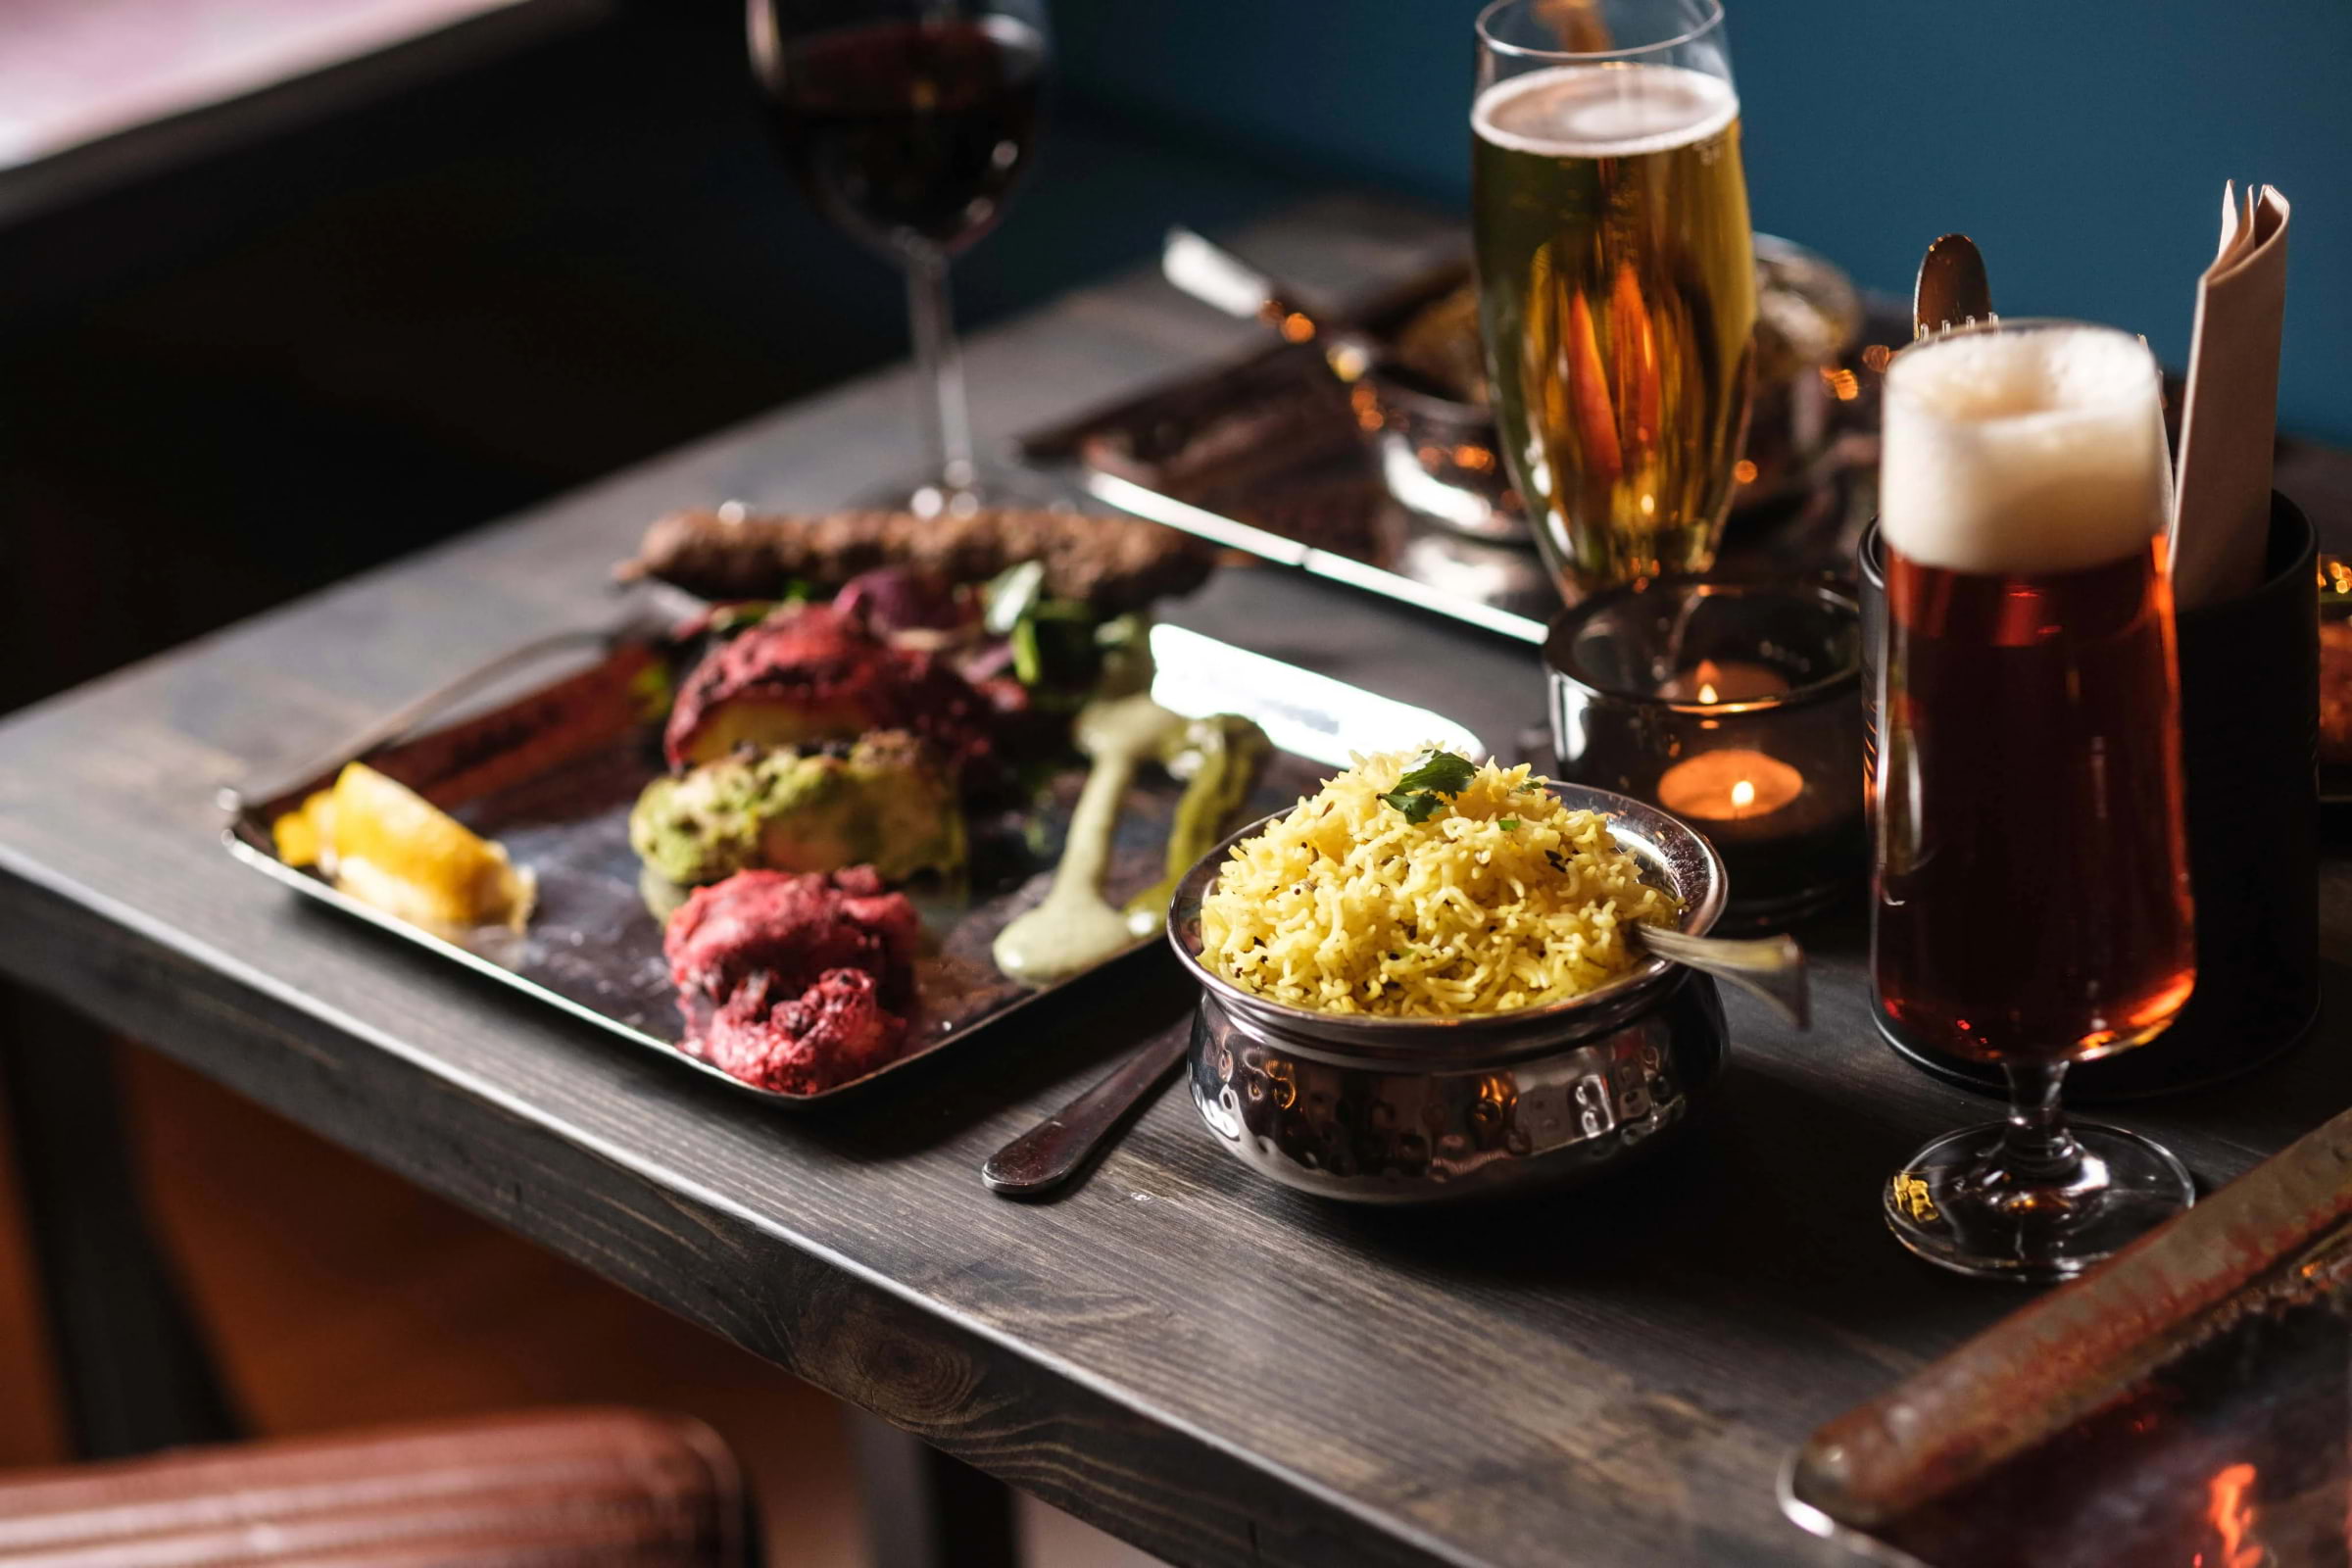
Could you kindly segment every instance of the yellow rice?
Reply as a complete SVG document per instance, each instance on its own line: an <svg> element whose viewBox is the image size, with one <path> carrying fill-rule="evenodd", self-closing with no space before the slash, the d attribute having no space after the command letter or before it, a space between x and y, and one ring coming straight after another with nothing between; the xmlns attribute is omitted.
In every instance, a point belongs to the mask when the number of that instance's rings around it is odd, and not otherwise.
<svg viewBox="0 0 2352 1568"><path fill-rule="evenodd" d="M1671 895L1640 881L1641 862L1615 845L1602 814L1566 808L1521 766L1505 770L1485 762L1464 789L1417 825L1382 799L1421 753L1365 756L1262 832L1236 845L1202 906L1203 962L1243 989L1289 1005L1334 1013L1435 1017L1489 1013L1549 1004L1592 990L1636 962L1623 934L1628 922L1671 923L1680 906Z"/></svg>

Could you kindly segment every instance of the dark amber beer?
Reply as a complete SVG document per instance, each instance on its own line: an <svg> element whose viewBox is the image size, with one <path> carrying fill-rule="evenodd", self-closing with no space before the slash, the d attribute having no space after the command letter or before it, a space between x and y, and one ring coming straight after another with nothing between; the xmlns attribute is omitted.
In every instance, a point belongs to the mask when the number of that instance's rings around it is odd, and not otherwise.
<svg viewBox="0 0 2352 1568"><path fill-rule="evenodd" d="M1888 620L1883 686L1873 967L1883 1003L1908 1035L1929 1046L1988 1062L2082 1061L2145 1042L2170 1023L2194 987L2192 916L2182 823L2178 694L2165 534L2170 488L2153 365L2137 340L2100 328L2055 324L1959 335L1905 351L1888 373L1883 508Z"/></svg>
<svg viewBox="0 0 2352 1568"><path fill-rule="evenodd" d="M1739 100L1728 76L1679 64L1617 62L1558 65L1503 77L1483 88L1474 104L1474 221L1483 321L1501 445L1547 558L1575 584L1588 587L1710 565L1732 493L1749 404L1757 290L1740 142Z"/></svg>

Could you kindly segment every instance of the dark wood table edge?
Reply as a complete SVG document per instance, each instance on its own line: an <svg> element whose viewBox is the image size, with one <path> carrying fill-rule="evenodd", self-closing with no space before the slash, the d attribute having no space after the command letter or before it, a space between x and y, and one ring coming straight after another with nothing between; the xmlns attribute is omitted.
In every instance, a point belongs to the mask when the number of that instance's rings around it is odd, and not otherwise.
<svg viewBox="0 0 2352 1568"><path fill-rule="evenodd" d="M1168 1415L1137 1406L959 1314L918 1298L826 1249L691 1191L690 1178L643 1169L615 1152L564 1134L489 1084L445 1074L398 1040L305 1006L280 987L256 981L233 956L177 940L171 930L119 904L41 874L6 846L0 846L0 918L13 939L0 947L0 972L169 1056L344 1148L673 1312L978 1468L1177 1564L1476 1565L1291 1473L1256 1462ZM529 1186L487 1179L463 1152L474 1137L493 1138L545 1178ZM743 1257L757 1254L773 1312L731 1299ZM563 1227L558 1241L521 1217L569 1204L597 1223ZM739 1260L725 1277L699 1281L693 1263L713 1239ZM1181 1511L1155 1505L1149 1488L1157 1473L1187 1477ZM1225 1502L1214 1514L1198 1507L1204 1493ZM276 1042L276 1053L252 1053L253 1040Z"/></svg>

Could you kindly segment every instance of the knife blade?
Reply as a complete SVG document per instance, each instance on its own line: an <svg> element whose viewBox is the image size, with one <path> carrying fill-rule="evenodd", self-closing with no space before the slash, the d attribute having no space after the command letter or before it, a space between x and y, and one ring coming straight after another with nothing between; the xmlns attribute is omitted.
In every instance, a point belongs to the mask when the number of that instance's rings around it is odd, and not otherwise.
<svg viewBox="0 0 2352 1568"><path fill-rule="evenodd" d="M1277 323L1292 308L1273 279L1191 229L1178 225L1167 230L1162 253L1162 271L1167 280L1184 293L1226 314L1244 319L1258 318Z"/></svg>
<svg viewBox="0 0 2352 1568"><path fill-rule="evenodd" d="M1150 695L1155 703L1187 718L1233 712L1255 722L1277 748L1336 767L1348 766L1353 754L1437 745L1478 761L1490 754L1474 734L1440 715L1163 622L1152 626L1149 643L1156 669Z"/></svg>

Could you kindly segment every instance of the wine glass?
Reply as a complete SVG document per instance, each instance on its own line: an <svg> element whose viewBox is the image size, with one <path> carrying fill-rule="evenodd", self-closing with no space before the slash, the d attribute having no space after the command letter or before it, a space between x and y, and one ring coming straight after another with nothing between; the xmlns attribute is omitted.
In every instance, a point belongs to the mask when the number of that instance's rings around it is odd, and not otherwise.
<svg viewBox="0 0 2352 1568"><path fill-rule="evenodd" d="M2143 341L2113 329L2062 321L2007 320L1928 338L1896 354L1886 378L1880 524L1886 548L1886 644L1879 666L1881 730L1877 862L1872 914L1873 974L1882 1006L1911 1039L2005 1069L2012 1101L2008 1119L1948 1134L1916 1152L1884 1193L1886 1221L1913 1251L1959 1272L2041 1281L2070 1277L2193 1201L2194 1184L2176 1156L2138 1134L2061 1117L2059 1088L2068 1065L2141 1045L2163 1031L2192 994L2196 974L2167 533L2171 490L2157 367Z"/></svg>
<svg viewBox="0 0 2352 1568"><path fill-rule="evenodd" d="M897 261L906 273L915 358L925 390L923 416L930 473L912 500L916 512L968 512L981 502L949 284L949 262L996 225L1011 188L1031 160L1050 50L1050 29L1044 0L748 0L747 23L751 61L776 143L809 200L836 226Z"/></svg>

